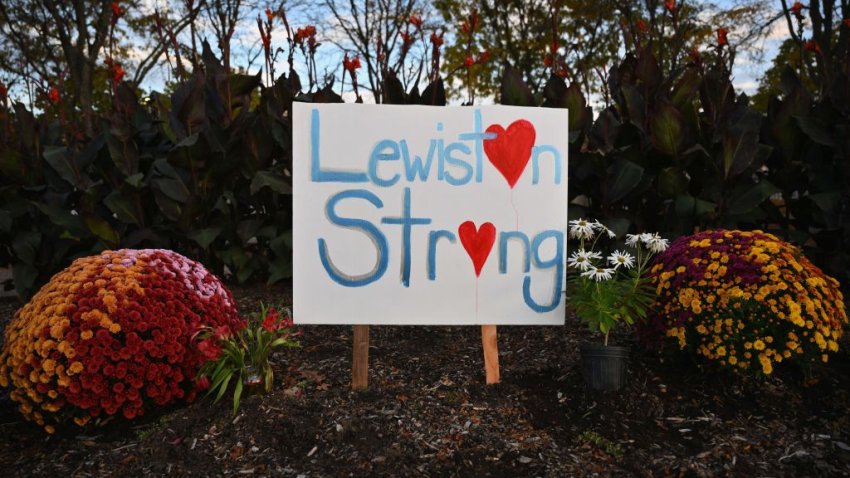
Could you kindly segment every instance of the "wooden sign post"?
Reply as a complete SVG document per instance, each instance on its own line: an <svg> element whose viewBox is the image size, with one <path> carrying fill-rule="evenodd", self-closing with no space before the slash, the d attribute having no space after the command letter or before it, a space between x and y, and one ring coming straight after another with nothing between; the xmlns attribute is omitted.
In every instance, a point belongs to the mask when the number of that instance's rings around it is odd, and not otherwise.
<svg viewBox="0 0 850 478"><path fill-rule="evenodd" d="M353 325L353 346L352 369L352 379L351 388L354 390L365 390L368 386L369 340L369 325Z"/></svg>
<svg viewBox="0 0 850 478"><path fill-rule="evenodd" d="M565 109L496 106L446 107L346 104L293 103L293 317L296 324L353 324L352 389L368 388L369 325L479 325L486 384L500 383L497 329L499 325L563 325L565 314L563 292L566 269L568 116Z"/></svg>

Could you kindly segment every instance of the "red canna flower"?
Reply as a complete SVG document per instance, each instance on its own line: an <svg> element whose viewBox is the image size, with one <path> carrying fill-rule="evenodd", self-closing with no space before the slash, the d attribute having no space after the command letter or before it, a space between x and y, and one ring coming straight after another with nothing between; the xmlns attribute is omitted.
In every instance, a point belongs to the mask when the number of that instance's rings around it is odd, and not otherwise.
<svg viewBox="0 0 850 478"><path fill-rule="evenodd" d="M468 55L465 60L465 65L466 67L470 67L474 65L475 64L475 60L473 56L472 55Z"/></svg>
<svg viewBox="0 0 850 478"><path fill-rule="evenodd" d="M349 58L347 53L346 53L343 60L343 66L345 70L349 72L352 76L356 75L356 70L361 68L361 62L359 56L356 56L352 58Z"/></svg>
<svg viewBox="0 0 850 478"><path fill-rule="evenodd" d="M54 105L59 103L60 99L60 93L59 89L55 86L51 86L48 93L48 98L50 102L50 103L55 104Z"/></svg>
<svg viewBox="0 0 850 478"><path fill-rule="evenodd" d="M675 0L665 0L665 8L668 12L673 13L675 12L676 8L676 4Z"/></svg>
<svg viewBox="0 0 850 478"><path fill-rule="evenodd" d="M265 10L265 14L268 22L269 23L273 22L274 14L270 8L266 8Z"/></svg>
<svg viewBox="0 0 850 478"><path fill-rule="evenodd" d="M846 18L848 19L843 19L843 24L849 28L850 28L850 18Z"/></svg>
<svg viewBox="0 0 850 478"><path fill-rule="evenodd" d="M697 47L693 47L688 54L692 62L697 64L701 63L701 54Z"/></svg>
<svg viewBox="0 0 850 478"><path fill-rule="evenodd" d="M123 66L119 63L114 63L111 69L112 71L112 79L115 84L120 83L127 72L121 67Z"/></svg>
<svg viewBox="0 0 850 478"><path fill-rule="evenodd" d="M312 25L308 25L305 27L297 29L294 40L296 44L303 45L304 40L308 40L316 36L316 27Z"/></svg>
<svg viewBox="0 0 850 478"><path fill-rule="evenodd" d="M798 20L802 20L802 12L803 6L801 2L798 1L794 3L790 9L790 12L794 14Z"/></svg>
<svg viewBox="0 0 850 478"><path fill-rule="evenodd" d="M439 47L442 46L444 41L443 36L443 31L438 34L439 33L436 32L432 33L430 37L430 41L435 47Z"/></svg>
<svg viewBox="0 0 850 478"><path fill-rule="evenodd" d="M114 22L124 14L124 11L120 6L118 2L112 2L111 4L111 8L113 15L113 22Z"/></svg>
<svg viewBox="0 0 850 478"><path fill-rule="evenodd" d="M401 32L400 35L402 39L403 43L403 48L407 48L415 41L415 37L413 35L406 32Z"/></svg>
<svg viewBox="0 0 850 478"><path fill-rule="evenodd" d="M408 20L408 23L412 25L418 30L420 30L422 26L422 20L421 16L415 14L410 16Z"/></svg>
<svg viewBox="0 0 850 478"><path fill-rule="evenodd" d="M728 45L728 40L727 38L728 30L722 27L717 30L717 43L719 47L721 47L725 45Z"/></svg>
<svg viewBox="0 0 850 478"><path fill-rule="evenodd" d="M647 23L642 19L638 19L636 22L636 25L640 33L643 33L647 31L648 27Z"/></svg>
<svg viewBox="0 0 850 478"><path fill-rule="evenodd" d="M553 63L553 58L551 54L549 53L547 53L544 58L544 62L543 62L546 67L551 67Z"/></svg>
<svg viewBox="0 0 850 478"><path fill-rule="evenodd" d="M479 55L477 61L477 63L482 64L487 62L490 58L490 54L488 50L483 50Z"/></svg>
<svg viewBox="0 0 850 478"><path fill-rule="evenodd" d="M804 49L811 52L819 55L822 54L822 50L817 41L813 40L810 40L804 43Z"/></svg>

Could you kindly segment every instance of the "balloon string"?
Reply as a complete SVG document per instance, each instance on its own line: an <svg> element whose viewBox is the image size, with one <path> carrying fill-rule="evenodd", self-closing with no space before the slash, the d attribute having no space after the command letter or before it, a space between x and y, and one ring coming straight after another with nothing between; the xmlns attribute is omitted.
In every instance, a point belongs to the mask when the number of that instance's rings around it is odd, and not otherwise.
<svg viewBox="0 0 850 478"><path fill-rule="evenodd" d="M476 323L478 319L479 300L478 297L479 296L478 291L478 279L476 276L475 285L475 305Z"/></svg>
<svg viewBox="0 0 850 478"><path fill-rule="evenodd" d="M518 210L514 202L514 190L512 187L511 192L511 204L515 214L515 227L518 232L519 229Z"/></svg>

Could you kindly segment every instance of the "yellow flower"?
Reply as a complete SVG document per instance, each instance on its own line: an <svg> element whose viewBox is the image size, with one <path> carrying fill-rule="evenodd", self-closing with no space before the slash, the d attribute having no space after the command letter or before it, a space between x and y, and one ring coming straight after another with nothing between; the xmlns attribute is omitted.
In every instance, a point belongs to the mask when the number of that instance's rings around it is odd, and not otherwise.
<svg viewBox="0 0 850 478"><path fill-rule="evenodd" d="M721 357L726 355L726 350L724 346L721 346L716 349L716 351L717 355Z"/></svg>
<svg viewBox="0 0 850 478"><path fill-rule="evenodd" d="M730 356L728 359L729 364L734 366L735 365L737 364L737 358L734 356Z"/></svg>
<svg viewBox="0 0 850 478"><path fill-rule="evenodd" d="M754 342L753 347L757 350L764 350L765 346L764 342L760 339L759 339Z"/></svg>
<svg viewBox="0 0 850 478"><path fill-rule="evenodd" d="M83 330L85 331L81 332L80 336L82 340L90 340L93 336L94 335L92 331L90 330Z"/></svg>

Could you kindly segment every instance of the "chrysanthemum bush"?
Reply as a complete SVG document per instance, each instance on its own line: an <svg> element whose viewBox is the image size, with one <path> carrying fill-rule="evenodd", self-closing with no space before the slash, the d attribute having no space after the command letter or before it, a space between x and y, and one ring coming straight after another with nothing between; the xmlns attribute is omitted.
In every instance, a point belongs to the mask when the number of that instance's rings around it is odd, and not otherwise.
<svg viewBox="0 0 850 478"><path fill-rule="evenodd" d="M191 338L202 326L217 327L235 331L244 327L231 293L200 264L168 250L130 250L126 249L78 259L69 267L54 276L15 316L6 329L5 340L0 357L0 385L10 388L10 397L17 402L23 415L52 433L57 425L71 420L81 427L92 420L102 421L118 414L130 419L142 414L147 406L168 404L181 400L192 401L201 387L194 377L206 358L191 344Z"/></svg>
<svg viewBox="0 0 850 478"><path fill-rule="evenodd" d="M813 361L828 362L829 354L838 351L842 328L848 320L839 283L815 266L795 247L770 234L757 231L714 230L679 238L657 260L650 273L658 296L653 315L638 329L646 342L666 342L705 361L736 371L771 374L777 364L792 361L805 366Z"/></svg>

